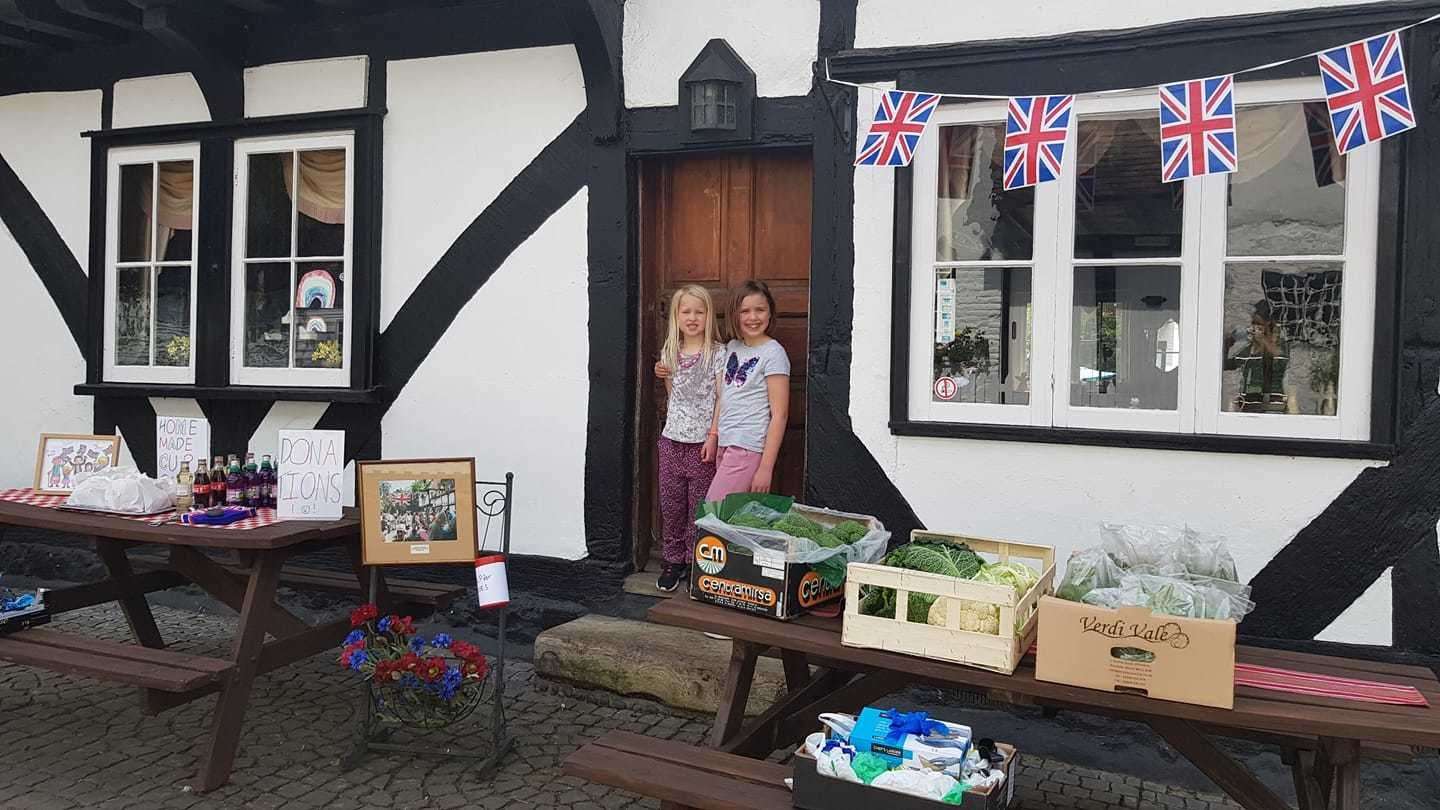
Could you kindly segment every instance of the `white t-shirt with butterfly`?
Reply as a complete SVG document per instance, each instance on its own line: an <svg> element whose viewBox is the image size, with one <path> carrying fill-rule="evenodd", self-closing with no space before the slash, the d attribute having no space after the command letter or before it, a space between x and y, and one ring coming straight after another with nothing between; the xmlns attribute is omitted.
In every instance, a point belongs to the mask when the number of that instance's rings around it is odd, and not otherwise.
<svg viewBox="0 0 1440 810"><path fill-rule="evenodd" d="M776 340L771 339L757 346L750 346L739 340L732 340L726 345L724 367L721 375L719 447L738 447L755 452L763 452L771 414L766 379L771 376L791 374L791 365L783 346Z"/></svg>

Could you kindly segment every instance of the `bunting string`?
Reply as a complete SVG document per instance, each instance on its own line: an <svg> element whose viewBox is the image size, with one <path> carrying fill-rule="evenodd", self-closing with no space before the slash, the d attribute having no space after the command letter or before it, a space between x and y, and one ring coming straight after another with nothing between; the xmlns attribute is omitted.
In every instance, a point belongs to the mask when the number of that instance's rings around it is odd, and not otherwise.
<svg viewBox="0 0 1440 810"><path fill-rule="evenodd" d="M1381 34L1344 45L1256 65L1214 77L1084 92L1088 97L1156 90L1159 117L1162 179L1167 183L1209 174L1237 172L1235 76L1262 71L1309 58L1317 58L1337 153L1342 154L1416 127L1399 33L1440 19L1438 13ZM1006 101L1003 189L1010 190L1058 180L1073 121L1074 95L1016 96L901 90L833 78L828 56L825 61L825 82L879 92L880 101L868 133L856 156L856 166L908 166L932 115L943 98Z"/></svg>

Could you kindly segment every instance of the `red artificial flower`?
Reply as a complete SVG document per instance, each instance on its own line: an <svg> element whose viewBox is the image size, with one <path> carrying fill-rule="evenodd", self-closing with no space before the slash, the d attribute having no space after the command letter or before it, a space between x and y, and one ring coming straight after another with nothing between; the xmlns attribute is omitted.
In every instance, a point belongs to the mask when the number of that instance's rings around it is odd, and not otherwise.
<svg viewBox="0 0 1440 810"><path fill-rule="evenodd" d="M446 667L446 663L444 659L437 657L429 657L424 660L418 673L419 677L426 682L434 682L443 677Z"/></svg>
<svg viewBox="0 0 1440 810"><path fill-rule="evenodd" d="M451 651L458 658L465 661L478 660L483 660L483 655L478 647L467 642L459 641L452 642Z"/></svg>
<svg viewBox="0 0 1440 810"><path fill-rule="evenodd" d="M404 635L411 635L415 633L415 629L413 623L413 617L409 616L398 618L392 616L392 631L398 632Z"/></svg>
<svg viewBox="0 0 1440 810"><path fill-rule="evenodd" d="M415 672L421 667L421 660L417 654L413 652L406 652L397 663L399 667L406 671Z"/></svg>
<svg viewBox="0 0 1440 810"><path fill-rule="evenodd" d="M352 627L359 627L367 621L374 619L378 616L378 610L375 604L368 603L355 608L350 615Z"/></svg>
<svg viewBox="0 0 1440 810"><path fill-rule="evenodd" d="M339 660L342 665L347 668L350 666L354 649L346 647L340 656Z"/></svg>
<svg viewBox="0 0 1440 810"><path fill-rule="evenodd" d="M463 675L467 678L482 679L488 671L488 663L482 658L478 660L466 660L461 663L460 669Z"/></svg>
<svg viewBox="0 0 1440 810"><path fill-rule="evenodd" d="M376 663L374 674L374 680L379 681L387 681L397 679L401 668L400 662L393 660L382 660Z"/></svg>

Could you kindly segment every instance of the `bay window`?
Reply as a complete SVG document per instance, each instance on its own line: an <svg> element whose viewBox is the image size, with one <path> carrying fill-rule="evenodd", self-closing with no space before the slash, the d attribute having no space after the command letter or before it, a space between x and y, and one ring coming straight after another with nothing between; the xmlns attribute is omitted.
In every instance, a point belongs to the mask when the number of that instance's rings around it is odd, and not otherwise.
<svg viewBox="0 0 1440 810"><path fill-rule="evenodd" d="M1004 102L958 103L938 109L913 161L906 421L916 422L1363 441L1370 440L1370 392L1374 346L1379 147L1339 155L1334 148L1318 78L1241 83L1236 88L1239 172L1163 183L1155 91L1078 97L1060 179L1028 190L1002 191Z"/></svg>

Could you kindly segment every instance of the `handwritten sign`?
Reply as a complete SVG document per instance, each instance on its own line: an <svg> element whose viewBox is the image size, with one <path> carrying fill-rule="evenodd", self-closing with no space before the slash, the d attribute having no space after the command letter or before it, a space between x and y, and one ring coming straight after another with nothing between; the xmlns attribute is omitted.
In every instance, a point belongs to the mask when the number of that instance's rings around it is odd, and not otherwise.
<svg viewBox="0 0 1440 810"><path fill-rule="evenodd" d="M203 463L210 456L210 431L208 420L202 417L190 417L158 416L156 431L157 455L157 478L162 481L174 481L181 467L190 462Z"/></svg>
<svg viewBox="0 0 1440 810"><path fill-rule="evenodd" d="M320 430L280 430L279 438L277 494L277 515L278 519L331 520L341 518L343 502L344 431Z"/></svg>
<svg viewBox="0 0 1440 810"><path fill-rule="evenodd" d="M504 556L499 554L479 556L475 562L478 606L483 609L503 607L509 603L508 581Z"/></svg>

